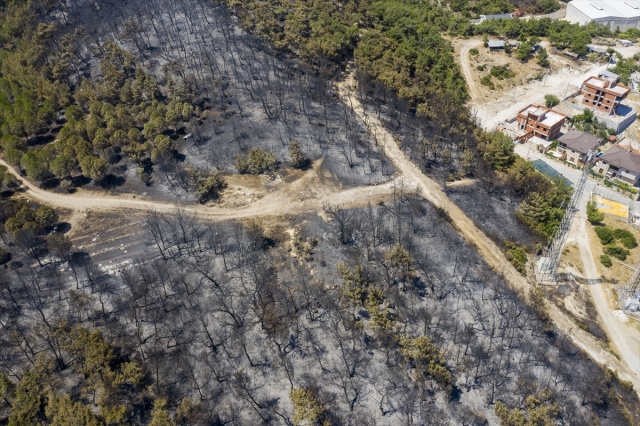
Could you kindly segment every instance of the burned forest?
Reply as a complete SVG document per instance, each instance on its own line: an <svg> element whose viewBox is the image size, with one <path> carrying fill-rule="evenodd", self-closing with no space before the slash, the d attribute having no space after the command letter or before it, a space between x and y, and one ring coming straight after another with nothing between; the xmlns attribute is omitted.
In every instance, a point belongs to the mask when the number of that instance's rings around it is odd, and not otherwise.
<svg viewBox="0 0 640 426"><path fill-rule="evenodd" d="M640 417L640 402L632 384L590 358L552 319L544 293L527 274L526 253L549 241L572 190L544 176L513 153L512 143L500 134L481 130L465 106L466 87L444 34L460 27L462 20L442 5L398 1L164 0L11 0L0 5L0 425L519 425L629 425ZM485 240L497 248L500 267L486 256ZM515 288L509 275L513 271L531 287ZM512 259L514 250L523 250L525 259L519 266Z"/></svg>

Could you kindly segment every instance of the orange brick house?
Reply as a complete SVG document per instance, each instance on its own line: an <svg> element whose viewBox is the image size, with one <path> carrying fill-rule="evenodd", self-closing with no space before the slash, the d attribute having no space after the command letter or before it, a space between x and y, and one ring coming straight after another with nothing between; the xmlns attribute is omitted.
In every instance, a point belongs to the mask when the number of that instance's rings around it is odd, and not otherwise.
<svg viewBox="0 0 640 426"><path fill-rule="evenodd" d="M627 96L632 88L618 83L618 75L604 70L598 77L591 77L584 81L581 88L583 96L582 103L588 106L604 112L610 115L614 113L617 107Z"/></svg>
<svg viewBox="0 0 640 426"><path fill-rule="evenodd" d="M520 111L517 116L518 128L527 133L531 132L536 136L548 141L556 139L566 119L566 115L543 106L532 104Z"/></svg>

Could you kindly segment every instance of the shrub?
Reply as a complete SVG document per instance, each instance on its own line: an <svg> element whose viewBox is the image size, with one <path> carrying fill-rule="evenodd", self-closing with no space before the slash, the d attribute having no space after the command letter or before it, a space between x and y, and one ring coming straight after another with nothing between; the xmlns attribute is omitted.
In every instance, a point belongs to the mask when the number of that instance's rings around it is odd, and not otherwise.
<svg viewBox="0 0 640 426"><path fill-rule="evenodd" d="M496 88L495 87L491 79L491 75L489 74L486 75L480 79L480 83L483 85L488 87L489 89L493 90Z"/></svg>
<svg viewBox="0 0 640 426"><path fill-rule="evenodd" d="M484 71L486 69L485 65L480 64L482 65L477 65L476 68L476 70L480 71Z"/></svg>
<svg viewBox="0 0 640 426"><path fill-rule="evenodd" d="M613 233L615 237L625 248L630 249L637 247L637 242L635 237L630 231L622 229L614 229Z"/></svg>
<svg viewBox="0 0 640 426"><path fill-rule="evenodd" d="M277 158L271 153L259 148L252 148L248 154L240 154L236 159L236 167L240 174L253 174L255 175L274 170L277 164Z"/></svg>
<svg viewBox="0 0 640 426"><path fill-rule="evenodd" d="M594 224L602 222L604 219L604 213L597 209L595 202L588 202L587 205L587 216L590 223Z"/></svg>
<svg viewBox="0 0 640 426"><path fill-rule="evenodd" d="M596 226L595 231L603 245L608 245L615 242L615 237L613 232L610 228L606 227L597 227Z"/></svg>
<svg viewBox="0 0 640 426"><path fill-rule="evenodd" d="M612 245L605 247L605 253L618 259L622 261L626 260L627 256L631 253L627 250L621 247L613 245Z"/></svg>
<svg viewBox="0 0 640 426"><path fill-rule="evenodd" d="M518 272L526 276L526 267L528 259L526 247L520 246L516 243L509 241L505 241L505 251L507 259L511 262Z"/></svg>
<svg viewBox="0 0 640 426"><path fill-rule="evenodd" d="M544 96L546 108L552 108L560 103L560 99L556 96L552 94L548 94Z"/></svg>
<svg viewBox="0 0 640 426"><path fill-rule="evenodd" d="M289 147L289 161L292 167L297 169L301 169L305 167L309 164L309 160L305 154L302 150L300 143L296 140L291 140Z"/></svg>
<svg viewBox="0 0 640 426"><path fill-rule="evenodd" d="M609 268L612 266L612 262L611 258L607 255L604 255L604 254L600 256L600 260L603 266Z"/></svg>
<svg viewBox="0 0 640 426"><path fill-rule="evenodd" d="M499 66L493 66L490 71L490 75L497 78L497 79L502 80L506 78L510 78L515 77L515 73L511 70L510 69L508 63L507 65Z"/></svg>
<svg viewBox="0 0 640 426"><path fill-rule="evenodd" d="M473 48L469 50L469 52L472 56L476 56L479 55L479 50L477 48Z"/></svg>
<svg viewBox="0 0 640 426"><path fill-rule="evenodd" d="M325 412L321 402L313 391L303 387L291 389L290 396L294 410L292 421L294 425L308 425L319 424Z"/></svg>

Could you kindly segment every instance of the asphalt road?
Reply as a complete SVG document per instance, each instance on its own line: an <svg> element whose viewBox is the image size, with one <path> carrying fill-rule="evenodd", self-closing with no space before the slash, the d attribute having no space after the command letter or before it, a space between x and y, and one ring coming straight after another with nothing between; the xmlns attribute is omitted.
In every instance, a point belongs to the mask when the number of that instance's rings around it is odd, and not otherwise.
<svg viewBox="0 0 640 426"><path fill-rule="evenodd" d="M534 145L528 142L524 144L516 144L515 149L516 154L524 158L532 161L540 159L553 168L574 184L578 182L582 172L567 165L559 161L554 160L543 154L538 152ZM634 211L640 211L640 202L634 202L629 198L620 193L613 190L602 185L593 178L589 178L585 186L584 195L588 198L585 198L582 208L586 209L586 201L593 191L608 198L626 205L634 204Z"/></svg>

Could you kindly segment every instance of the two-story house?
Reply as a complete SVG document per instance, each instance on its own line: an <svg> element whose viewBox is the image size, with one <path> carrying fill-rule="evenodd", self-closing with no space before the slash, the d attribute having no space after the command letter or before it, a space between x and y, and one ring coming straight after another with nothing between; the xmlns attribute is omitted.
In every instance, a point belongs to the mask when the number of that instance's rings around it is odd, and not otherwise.
<svg viewBox="0 0 640 426"><path fill-rule="evenodd" d="M599 138L593 135L583 131L573 129L558 138L558 152L561 153L561 158L574 165L583 165L586 159L587 154L590 150L595 151L601 142Z"/></svg>
<svg viewBox="0 0 640 426"><path fill-rule="evenodd" d="M553 140L558 136L566 118L566 115L540 105L536 105L532 104L520 111L517 116L518 127L521 131L530 132L535 136L539 137L545 140Z"/></svg>
<svg viewBox="0 0 640 426"><path fill-rule="evenodd" d="M601 155L598 159L595 169L599 174L604 175L609 178L618 180L634 186L638 186L640 182L640 153L631 149L622 147L618 145L614 145Z"/></svg>

